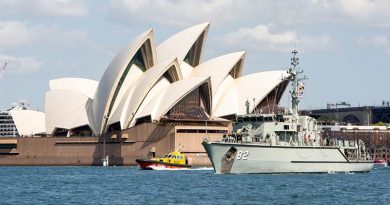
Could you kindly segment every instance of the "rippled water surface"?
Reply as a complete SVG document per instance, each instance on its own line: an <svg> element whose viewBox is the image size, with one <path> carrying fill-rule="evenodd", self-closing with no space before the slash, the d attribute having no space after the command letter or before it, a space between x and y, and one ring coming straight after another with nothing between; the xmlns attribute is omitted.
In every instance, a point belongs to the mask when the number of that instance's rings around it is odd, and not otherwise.
<svg viewBox="0 0 390 205"><path fill-rule="evenodd" d="M188 171L143 171L135 167L0 167L0 204L390 204L390 168L376 168L369 174L312 174L222 175L214 175L213 170L200 168Z"/></svg>

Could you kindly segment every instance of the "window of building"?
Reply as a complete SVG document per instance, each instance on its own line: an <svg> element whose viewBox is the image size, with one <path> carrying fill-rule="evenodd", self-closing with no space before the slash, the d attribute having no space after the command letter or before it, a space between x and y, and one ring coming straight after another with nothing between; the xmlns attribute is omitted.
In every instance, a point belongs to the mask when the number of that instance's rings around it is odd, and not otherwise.
<svg viewBox="0 0 390 205"><path fill-rule="evenodd" d="M228 132L225 130L214 130L198 129L178 129L177 128L176 133L207 133L205 132L210 133L220 133L222 134Z"/></svg>
<svg viewBox="0 0 390 205"><path fill-rule="evenodd" d="M17 144L0 144L0 149L16 149L17 148Z"/></svg>

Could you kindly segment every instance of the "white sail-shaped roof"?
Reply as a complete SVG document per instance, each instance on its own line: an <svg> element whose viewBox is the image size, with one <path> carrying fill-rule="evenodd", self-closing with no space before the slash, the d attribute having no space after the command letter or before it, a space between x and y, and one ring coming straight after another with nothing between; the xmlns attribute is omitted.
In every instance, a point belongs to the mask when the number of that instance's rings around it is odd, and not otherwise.
<svg viewBox="0 0 390 205"><path fill-rule="evenodd" d="M221 94L220 99L213 107L213 116L224 116L234 114L245 114L246 112L245 102L248 100L251 101L255 98L255 103L256 105L262 101L270 92L282 82L288 78L289 74L285 71L267 71L244 76L234 80L231 78L226 79L224 92Z"/></svg>
<svg viewBox="0 0 390 205"><path fill-rule="evenodd" d="M211 83L209 77L197 77L195 78L191 78L175 82L168 87L162 92L158 95L153 98L150 102L139 114L140 117L151 116L152 121L159 120L163 116L175 105L182 99L192 91L197 88L206 83L207 83L209 88ZM208 94L211 95L211 89Z"/></svg>
<svg viewBox="0 0 390 205"><path fill-rule="evenodd" d="M98 82L93 80L80 78L59 78L61 79L57 79L51 80L49 82L50 90L69 90L81 93L87 96L92 99L93 99L96 90L98 85Z"/></svg>
<svg viewBox="0 0 390 205"><path fill-rule="evenodd" d="M116 102L121 100L116 98L121 96L117 95L121 90L126 88L121 87L124 81L128 82L131 80L125 80L131 69L138 69L133 66L138 64L141 60L144 64L145 68L137 68L145 71L156 64L155 40L153 30L149 30L135 38L135 39L131 44L120 52L113 60L100 80L91 108L92 108L89 118L94 121L91 125L93 131L95 135L101 134L105 131L109 117ZM136 79L132 77L131 81L136 81Z"/></svg>
<svg viewBox="0 0 390 205"><path fill-rule="evenodd" d="M268 100L279 101L282 92L284 91L288 74L284 71L277 71L263 72L245 76L241 76L245 57L245 52L232 53L214 58L202 63L201 58L210 23L206 22L186 29L177 33L164 41L156 47L154 34L154 30L148 30L137 37L115 57L107 68L99 82L86 79L74 78L63 78L50 81L50 89L46 97L46 126L49 133L58 128L72 129L78 127L89 125L95 135L102 135L110 128L116 129L119 123L122 130L133 126L137 123L160 120L166 114L168 119L181 116L192 118L192 111L205 112L214 116L223 116L233 114L244 114L246 110L245 101L255 99L254 107L267 105ZM182 113L182 107L189 101L194 102L191 108ZM193 99L199 98L199 102Z"/></svg>
<svg viewBox="0 0 390 205"><path fill-rule="evenodd" d="M120 121L122 129L128 127L129 123L133 120L133 116L136 114L142 103L148 103L144 101L151 98L146 98L151 94L150 91L155 87L161 87L161 78L171 78L167 81L166 86L170 84L169 81L174 82L183 78L182 77L179 67L177 59L170 59L162 62L144 72L140 77L138 77L137 81L130 86L129 87L128 91L122 99L118 108L110 118L108 124L112 124ZM166 76L162 75L166 74Z"/></svg>
<svg viewBox="0 0 390 205"><path fill-rule="evenodd" d="M194 68L193 73L192 71L191 77L204 76L210 76L211 80L212 90L213 96L214 96L220 85L227 76L230 75L234 78L241 77L241 72L243 65L243 61L245 57L245 52L237 52L233 53L214 58L201 64Z"/></svg>
<svg viewBox="0 0 390 205"><path fill-rule="evenodd" d="M45 105L46 119L46 127L47 133L52 134L55 128L59 128L70 129L90 124L87 116L86 103L91 99L87 96L81 93L69 90L51 90L46 93Z"/></svg>
<svg viewBox="0 0 390 205"><path fill-rule="evenodd" d="M193 67L197 66L200 62L200 59L202 55L204 44L207 34L210 23L206 22L198 25L193 26L182 31L174 35L167 39L157 46L157 54L158 62L164 61L164 60L173 58L177 58L181 65L183 60L184 62L187 55L188 57L188 64ZM191 72L182 72L184 79L188 77L186 74Z"/></svg>
<svg viewBox="0 0 390 205"><path fill-rule="evenodd" d="M27 136L31 136L37 134L46 134L45 123L45 113L37 111L31 110L12 110L11 109L10 114L12 117L19 134L20 135Z"/></svg>
<svg viewBox="0 0 390 205"><path fill-rule="evenodd" d="M182 76L183 74L183 79L189 78L194 69L193 67L186 62L182 61L180 65Z"/></svg>
<svg viewBox="0 0 390 205"><path fill-rule="evenodd" d="M182 79L182 77L176 57L174 60L167 60L161 63L145 72L143 76L139 80L139 82L132 96L126 105L126 112L122 113L127 117L123 126L128 127L133 119L132 113L137 113L141 105L144 101L146 97L159 80L161 77L167 78L168 76L170 82L175 82ZM166 76L162 75L166 74Z"/></svg>
<svg viewBox="0 0 390 205"><path fill-rule="evenodd" d="M147 106L155 101L156 96L158 96L166 90L171 84L166 78L160 78L159 80L153 87L149 92L140 106L137 112L135 113L133 118L128 126L129 127L131 127L135 125L137 119L141 116L143 116L143 112L142 112Z"/></svg>
<svg viewBox="0 0 390 205"><path fill-rule="evenodd" d="M108 119L108 125L115 123L120 121L127 99L133 95L134 90L137 86L137 84L139 81L144 72L135 65L133 65L125 79L122 85L123 89L120 90L118 94L117 99L114 104L112 109L111 114Z"/></svg>

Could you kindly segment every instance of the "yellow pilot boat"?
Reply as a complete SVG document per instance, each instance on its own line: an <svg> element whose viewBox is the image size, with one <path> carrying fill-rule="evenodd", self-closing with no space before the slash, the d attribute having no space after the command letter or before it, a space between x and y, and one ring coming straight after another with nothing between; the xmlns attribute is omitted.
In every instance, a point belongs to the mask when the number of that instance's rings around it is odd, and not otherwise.
<svg viewBox="0 0 390 205"><path fill-rule="evenodd" d="M188 158L182 153L178 151L174 151L170 153L161 158L143 159L136 159L136 161L141 169L148 170L166 170L173 169L171 170L184 169L188 169L192 167L190 166L188 162Z"/></svg>

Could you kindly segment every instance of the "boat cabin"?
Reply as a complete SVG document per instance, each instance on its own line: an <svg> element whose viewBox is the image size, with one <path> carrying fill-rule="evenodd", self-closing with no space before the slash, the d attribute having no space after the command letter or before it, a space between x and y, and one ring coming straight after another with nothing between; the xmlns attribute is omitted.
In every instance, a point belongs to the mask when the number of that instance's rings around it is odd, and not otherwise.
<svg viewBox="0 0 390 205"><path fill-rule="evenodd" d="M158 161L166 163L183 164L183 165L187 164L187 161L185 155L177 151L174 151L170 153L159 159L161 160Z"/></svg>

